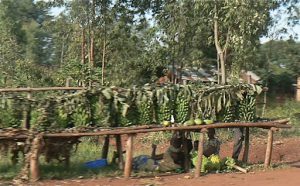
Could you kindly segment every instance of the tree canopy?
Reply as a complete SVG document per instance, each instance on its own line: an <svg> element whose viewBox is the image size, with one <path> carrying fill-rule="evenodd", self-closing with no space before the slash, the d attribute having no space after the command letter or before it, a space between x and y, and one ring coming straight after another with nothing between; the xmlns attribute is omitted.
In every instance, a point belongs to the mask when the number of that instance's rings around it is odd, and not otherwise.
<svg viewBox="0 0 300 186"><path fill-rule="evenodd" d="M271 73L272 75L287 74L293 83L299 74L299 43L294 40L270 42L261 46L259 40L261 36L285 32L283 28L275 29L280 17L279 12L283 12L289 26L293 26L299 23L299 0L273 1L230 0L214 1L188 0L158 0L154 1L146 0L80 0L74 1L56 0L44 1L24 0L20 1L8 0L0 0L0 86L61 86L67 78L72 78L77 85L87 85L91 83L120 86L137 85L154 82L164 74L166 68L171 65L181 69L189 67L206 69L211 68L218 70L216 76L223 85L228 81L237 78L241 69L252 70L263 76ZM49 14L53 8L61 7L63 11L56 15ZM263 70L260 68L269 66Z"/></svg>

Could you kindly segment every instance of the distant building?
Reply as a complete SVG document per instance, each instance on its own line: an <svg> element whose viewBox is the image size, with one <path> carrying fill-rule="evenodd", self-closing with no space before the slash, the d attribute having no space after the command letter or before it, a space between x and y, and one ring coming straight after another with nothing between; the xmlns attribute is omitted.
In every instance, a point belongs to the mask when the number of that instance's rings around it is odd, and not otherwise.
<svg viewBox="0 0 300 186"><path fill-rule="evenodd" d="M242 70L240 76L240 80L241 82L254 84L258 83L261 79L260 77L253 72L251 71L246 71Z"/></svg>
<svg viewBox="0 0 300 186"><path fill-rule="evenodd" d="M216 69L206 70L202 68L188 68L180 69L180 67L179 66L175 66L174 70L170 64L168 67L168 71L166 75L158 79L157 83L161 84L169 82L173 82L172 81L174 77L176 83L185 84L183 85L188 84L192 82L217 83L217 75L218 71ZM253 72L251 71L241 71L240 78L240 82L257 84L261 78Z"/></svg>

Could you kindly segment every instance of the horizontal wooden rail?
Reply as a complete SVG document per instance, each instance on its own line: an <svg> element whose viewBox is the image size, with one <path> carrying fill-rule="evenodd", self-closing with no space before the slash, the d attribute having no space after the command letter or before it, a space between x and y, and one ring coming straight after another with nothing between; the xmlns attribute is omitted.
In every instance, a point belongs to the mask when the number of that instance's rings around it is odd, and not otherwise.
<svg viewBox="0 0 300 186"><path fill-rule="evenodd" d="M6 88L0 89L0 92L26 92L43 91L53 91L62 90L60 91L69 90L84 90L88 88L84 87L45 87L33 88L27 87L29 88Z"/></svg>
<svg viewBox="0 0 300 186"><path fill-rule="evenodd" d="M50 138L54 137L58 138L77 137L89 136L110 135L134 134L139 133L157 132L162 131L199 131L204 128L226 128L247 127L251 127L264 128L268 129L272 127L279 128L291 128L291 126L286 124L289 120L274 120L276 121L256 122L251 122L239 123L235 122L231 123L217 123L206 125L183 126L166 127L150 126L139 126L136 128L132 127L127 129L126 128L122 129L106 129L98 131L92 132L65 132L63 131L59 133L49 133L45 132L43 136L46 138ZM10 132L0 132L0 139L19 139L26 138L27 134L14 134Z"/></svg>

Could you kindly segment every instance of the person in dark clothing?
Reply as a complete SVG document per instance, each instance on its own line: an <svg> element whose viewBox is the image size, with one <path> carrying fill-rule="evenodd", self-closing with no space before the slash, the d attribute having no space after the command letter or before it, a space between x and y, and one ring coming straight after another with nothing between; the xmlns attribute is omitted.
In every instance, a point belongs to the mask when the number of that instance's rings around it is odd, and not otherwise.
<svg viewBox="0 0 300 186"><path fill-rule="evenodd" d="M233 159L238 160L240 152L241 152L243 144L244 138L244 128L242 127L238 127L240 128L235 128L233 129L234 135L234 142L232 156Z"/></svg>
<svg viewBox="0 0 300 186"><path fill-rule="evenodd" d="M170 145L163 154L156 154L156 150L157 146L153 144L152 147L152 151L151 156L147 155L140 155L136 157L133 158L133 169L137 171L158 171L165 172L183 168L184 164L184 161L185 157L183 149L182 144L183 141L181 137L176 135L173 135L170 141ZM188 154L192 149L192 144L191 140L187 140L188 150Z"/></svg>
<svg viewBox="0 0 300 186"><path fill-rule="evenodd" d="M208 157L214 154L217 155L219 154L220 148L221 143L220 142L215 136L215 129L211 128L207 131L208 140L204 142L203 149L203 155L207 157ZM194 142L194 151L198 151L198 146L199 142L198 140Z"/></svg>

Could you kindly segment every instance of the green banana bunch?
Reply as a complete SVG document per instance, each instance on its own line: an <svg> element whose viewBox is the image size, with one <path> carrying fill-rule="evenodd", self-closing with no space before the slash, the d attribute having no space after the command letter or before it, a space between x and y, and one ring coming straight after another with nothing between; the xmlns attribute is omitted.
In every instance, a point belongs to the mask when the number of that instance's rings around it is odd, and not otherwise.
<svg viewBox="0 0 300 186"><path fill-rule="evenodd" d="M121 125L119 126L128 126L135 125L139 123L139 114L137 106L136 107L135 103L131 103L131 105L128 105L128 108L126 108L126 112L124 112L124 110L126 106L120 107L118 114L118 119L117 123Z"/></svg>
<svg viewBox="0 0 300 186"><path fill-rule="evenodd" d="M22 114L23 110L22 105L23 107L24 103L19 97L12 98L8 98L8 99L3 101L3 105L1 105L0 112L0 127L2 128L11 127L16 128L20 127L22 122L23 116Z"/></svg>
<svg viewBox="0 0 300 186"><path fill-rule="evenodd" d="M88 113L85 109L81 107L77 107L74 111L72 115L71 116L72 122L73 122L75 127L79 127L86 126L89 124L90 118Z"/></svg>
<svg viewBox="0 0 300 186"><path fill-rule="evenodd" d="M96 126L101 127L111 127L115 126L116 122L115 123L116 110L114 106L114 96L111 88L106 88L102 90L98 100L95 104L94 106L95 112L94 116L96 120Z"/></svg>
<svg viewBox="0 0 300 186"><path fill-rule="evenodd" d="M164 121L170 121L171 119L172 114L171 103L172 105L170 94L166 88L162 88L157 90L156 91L156 96L155 109L156 119L157 123L161 123Z"/></svg>
<svg viewBox="0 0 300 186"><path fill-rule="evenodd" d="M240 101L238 110L239 116L239 120L242 121L247 121L252 122L256 121L256 107L255 105L256 99L254 95L246 94L248 95L244 96L244 99Z"/></svg>
<svg viewBox="0 0 300 186"><path fill-rule="evenodd" d="M64 107L60 105L59 107L58 105L57 111L56 109L57 115L56 121L58 126L56 127L61 128L67 128L70 122L69 120L70 120L68 115L64 108L62 108Z"/></svg>
<svg viewBox="0 0 300 186"><path fill-rule="evenodd" d="M118 113L117 114L116 123L121 126L127 126L134 125L138 124L139 120L139 114L135 99L136 99L136 90L134 89L129 89L121 95L117 96L118 97L117 106Z"/></svg>
<svg viewBox="0 0 300 186"><path fill-rule="evenodd" d="M221 121L226 122L234 122L236 119L236 105L232 105L230 106L225 108L223 116L223 120Z"/></svg>
<svg viewBox="0 0 300 186"><path fill-rule="evenodd" d="M142 91L138 93L137 100L137 107L139 118L139 124L151 124L153 121L153 96L152 92L148 92Z"/></svg>
<svg viewBox="0 0 300 186"><path fill-rule="evenodd" d="M177 95L175 102L175 110L174 108L175 113L174 114L175 122L179 123L183 123L188 120L190 119L191 113L191 105L190 107L192 97L192 93L189 87L188 86L179 90L179 92Z"/></svg>
<svg viewBox="0 0 300 186"><path fill-rule="evenodd" d="M40 131L46 131L51 128L56 121L56 113L52 111L54 111L57 105L56 103L58 103L52 98L48 98L48 99L42 102L41 103L37 111L41 114L38 116L35 128Z"/></svg>

